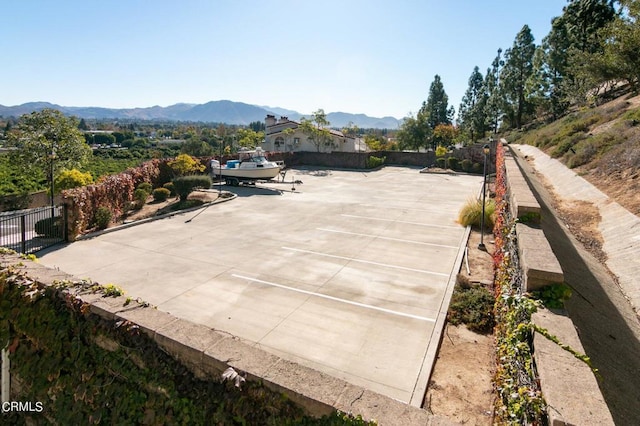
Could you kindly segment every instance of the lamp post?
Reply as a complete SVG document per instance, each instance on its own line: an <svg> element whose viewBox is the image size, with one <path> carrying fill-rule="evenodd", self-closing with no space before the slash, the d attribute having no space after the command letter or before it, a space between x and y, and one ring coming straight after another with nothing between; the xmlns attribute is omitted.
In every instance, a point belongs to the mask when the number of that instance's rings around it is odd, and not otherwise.
<svg viewBox="0 0 640 426"><path fill-rule="evenodd" d="M52 219L55 215L54 190L54 163L56 159L55 147L52 145L50 156L50 193L51 215Z"/></svg>
<svg viewBox="0 0 640 426"><path fill-rule="evenodd" d="M486 247L483 240L484 239L485 217L485 210L486 190L487 168L487 157L490 152L490 145L486 143L483 147L484 159L483 183L482 200L482 205L481 228L481 239L479 244L477 248L486 252ZM488 141L491 142L491 139Z"/></svg>

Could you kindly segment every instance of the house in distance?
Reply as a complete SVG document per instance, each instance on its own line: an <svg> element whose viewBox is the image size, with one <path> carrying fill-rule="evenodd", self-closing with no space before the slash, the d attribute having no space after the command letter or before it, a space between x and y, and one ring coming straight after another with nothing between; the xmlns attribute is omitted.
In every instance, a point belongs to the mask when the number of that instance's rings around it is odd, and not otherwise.
<svg viewBox="0 0 640 426"><path fill-rule="evenodd" d="M305 151L329 153L334 152L352 152L365 151L365 145L360 139L346 135L342 132L334 129L329 129L329 139L321 142L315 141L302 131L300 122L294 121L283 115L279 120L274 115L268 114L265 119L265 140L262 145L264 151L277 152L294 152Z"/></svg>

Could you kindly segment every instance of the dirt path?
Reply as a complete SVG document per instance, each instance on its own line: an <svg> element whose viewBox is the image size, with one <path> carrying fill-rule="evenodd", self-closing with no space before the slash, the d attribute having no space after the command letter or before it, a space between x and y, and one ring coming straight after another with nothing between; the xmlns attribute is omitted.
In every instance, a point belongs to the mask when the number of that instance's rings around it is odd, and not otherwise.
<svg viewBox="0 0 640 426"><path fill-rule="evenodd" d="M495 352L493 335L483 335L468 330L465 325L455 326L447 324L425 399L424 408L430 412L447 418L458 423L468 425L492 425L494 396L492 381L495 368ZM477 248L480 240L479 232L472 232L468 244L469 275L463 263L461 274L465 276L472 282L489 284L493 283L493 266L491 254L494 249L491 235L485 235L484 242L489 252L483 252Z"/></svg>

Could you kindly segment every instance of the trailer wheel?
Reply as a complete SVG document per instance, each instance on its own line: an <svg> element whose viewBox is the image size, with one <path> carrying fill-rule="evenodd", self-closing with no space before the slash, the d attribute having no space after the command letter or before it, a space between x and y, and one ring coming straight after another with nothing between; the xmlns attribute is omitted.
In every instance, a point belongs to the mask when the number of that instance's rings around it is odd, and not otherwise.
<svg viewBox="0 0 640 426"><path fill-rule="evenodd" d="M230 178L229 181L230 181L230 185L235 187L239 186L240 182L239 179L235 178Z"/></svg>

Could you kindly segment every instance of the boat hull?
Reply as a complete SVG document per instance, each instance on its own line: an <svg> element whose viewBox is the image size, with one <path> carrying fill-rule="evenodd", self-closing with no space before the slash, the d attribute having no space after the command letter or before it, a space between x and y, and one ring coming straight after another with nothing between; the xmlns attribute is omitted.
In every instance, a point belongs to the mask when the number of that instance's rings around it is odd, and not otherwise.
<svg viewBox="0 0 640 426"><path fill-rule="evenodd" d="M247 180L273 179L280 173L280 167L266 167L244 168L228 168L223 166L220 168L212 168L212 172L214 176L220 176L224 178L230 177Z"/></svg>

